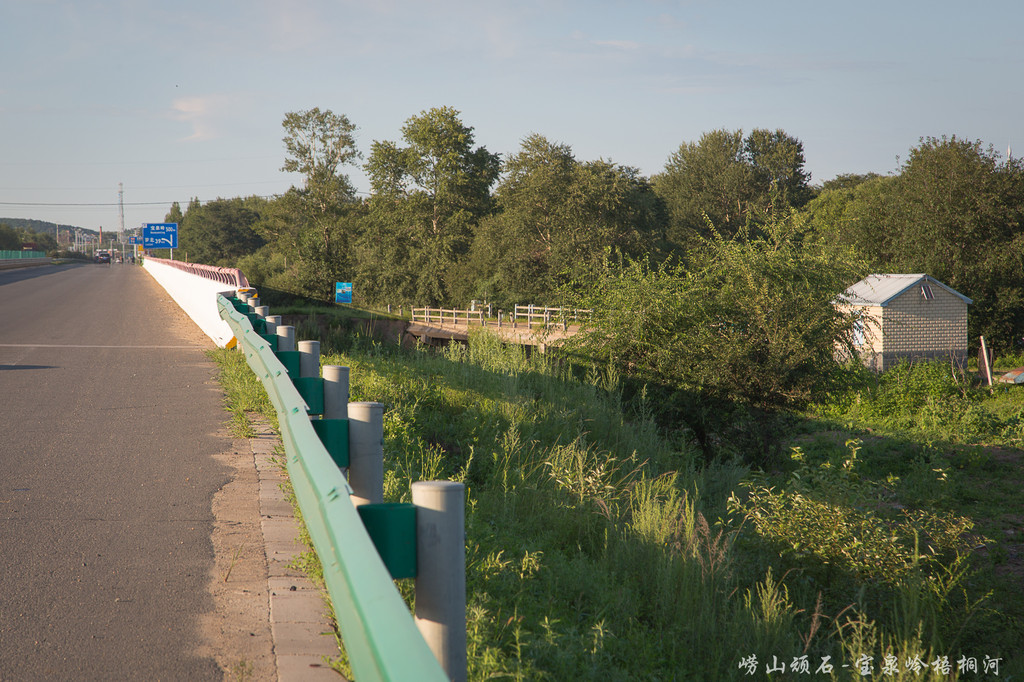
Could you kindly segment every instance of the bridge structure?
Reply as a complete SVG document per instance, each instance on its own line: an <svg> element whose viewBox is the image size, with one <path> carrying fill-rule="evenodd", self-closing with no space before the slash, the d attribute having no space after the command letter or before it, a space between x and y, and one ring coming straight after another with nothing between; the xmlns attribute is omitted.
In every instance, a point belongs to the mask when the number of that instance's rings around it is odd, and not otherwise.
<svg viewBox="0 0 1024 682"><path fill-rule="evenodd" d="M558 345L580 332L580 321L587 318L591 311L576 309L517 305L509 315L500 310L496 317L487 315L483 309L469 310L434 308L412 308L411 317L406 332L427 345L433 345L453 341L468 341L474 330L485 329L507 342L534 348L543 353L549 347Z"/></svg>

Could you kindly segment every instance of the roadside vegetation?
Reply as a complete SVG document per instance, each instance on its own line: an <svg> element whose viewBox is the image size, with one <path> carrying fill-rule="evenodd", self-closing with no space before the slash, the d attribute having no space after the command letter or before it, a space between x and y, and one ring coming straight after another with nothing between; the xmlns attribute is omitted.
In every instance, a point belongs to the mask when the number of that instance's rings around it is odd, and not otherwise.
<svg viewBox="0 0 1024 682"><path fill-rule="evenodd" d="M799 140L782 130L712 131L679 146L661 172L647 178L628 165L577 159L569 146L531 133L505 158L479 146L456 110L442 106L408 118L398 141L373 141L363 166L372 186L369 197L358 196L342 169L363 159L348 117L314 109L285 115L285 170L301 173L304 185L274 199L249 197L173 206L166 221L180 223L180 243L197 261L240 267L273 310L291 315L299 338L321 338L325 362L352 367L352 399L385 402L386 497L403 500L415 479L444 478L466 481L470 664L472 679L723 679L791 675L920 680L1024 676L1019 644L1024 640L1024 513L1020 508L1024 403L1020 386L985 387L947 362L905 364L880 376L839 362L859 320L833 305L842 290L871 272L926 272L973 299L968 327L972 353L980 334L1006 363L1024 363L1024 162L958 137L923 138L889 176L849 174L812 186ZM594 311L581 333L554 355L530 355L482 333L442 351L384 345L360 332L354 317L395 318L376 311L426 305L465 308L472 298L508 310L514 303L562 304ZM336 281L352 281L358 311L322 312ZM233 418L243 430L246 406Z"/></svg>
<svg viewBox="0 0 1024 682"><path fill-rule="evenodd" d="M352 399L385 402L385 498L407 502L410 482L440 477L467 483L467 591L471 679L750 679L741 663L756 657L759 678L773 662L815 670L830 656L834 679L852 679L851 667L868 655L876 679L952 679L960 661L1000 659L1000 675L1021 674L1019 643L1024 637L1024 599L1020 596L1022 519L1016 504L1024 478L1018 447L1024 432L1024 398L1017 387L1001 387L991 394L940 363L901 367L881 377L853 370L848 388L790 418L786 458L770 471L752 466L738 456L708 459L691 437L658 426L658 407L641 391L632 391L613 365L585 365L504 345L482 333L465 346L404 350L358 334L336 332L324 337L325 363L351 366ZM899 675L884 674L885 656L896 656ZM243 391L246 409L259 408L259 398ZM915 660L930 664L916 674L908 666ZM240 369L247 369L237 354L225 353ZM950 663L952 675L941 673L943 659ZM411 600L411 585L400 586Z"/></svg>

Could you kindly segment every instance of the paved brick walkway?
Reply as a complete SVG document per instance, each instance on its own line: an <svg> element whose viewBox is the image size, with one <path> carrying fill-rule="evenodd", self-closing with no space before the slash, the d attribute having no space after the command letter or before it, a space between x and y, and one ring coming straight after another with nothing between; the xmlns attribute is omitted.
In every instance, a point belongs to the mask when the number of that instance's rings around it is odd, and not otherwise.
<svg viewBox="0 0 1024 682"><path fill-rule="evenodd" d="M337 657L339 652L329 614L331 609L315 585L300 572L289 567L289 562L308 548L299 539L299 524L280 485L288 479L283 467L279 436L265 423L255 425L258 435L250 440L259 479L261 521L267 557L271 625L279 682L314 682L321 680L336 682L345 679L326 664L326 657Z"/></svg>

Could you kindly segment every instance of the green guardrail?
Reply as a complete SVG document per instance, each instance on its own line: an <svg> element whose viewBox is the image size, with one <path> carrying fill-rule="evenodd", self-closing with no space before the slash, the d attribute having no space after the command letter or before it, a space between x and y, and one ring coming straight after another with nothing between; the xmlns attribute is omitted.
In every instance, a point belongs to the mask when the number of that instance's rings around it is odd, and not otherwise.
<svg viewBox="0 0 1024 682"><path fill-rule="evenodd" d="M227 298L218 294L219 315L229 324L250 367L261 380L278 415L280 432L287 456L286 465L296 498L323 569L324 578L354 676L359 682L377 681L396 682L410 680L443 682L448 679L420 632L367 531L360 514L350 500L352 489L312 427L304 402L266 339L253 329L248 317L237 310Z"/></svg>
<svg viewBox="0 0 1024 682"><path fill-rule="evenodd" d="M0 250L0 260L38 259L39 258L46 258L46 253L41 251L27 251L5 250Z"/></svg>

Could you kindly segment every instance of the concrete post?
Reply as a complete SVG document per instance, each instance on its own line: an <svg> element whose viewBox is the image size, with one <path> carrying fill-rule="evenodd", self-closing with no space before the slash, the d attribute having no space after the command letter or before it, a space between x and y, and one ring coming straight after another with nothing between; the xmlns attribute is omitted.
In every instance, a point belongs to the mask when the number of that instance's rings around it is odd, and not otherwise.
<svg viewBox="0 0 1024 682"><path fill-rule="evenodd" d="M350 454L349 469L349 483L353 491L352 502L357 506L364 504L378 504L383 502L383 404L374 402L357 402L348 404Z"/></svg>
<svg viewBox="0 0 1024 682"><path fill-rule="evenodd" d="M278 338L278 351L296 351L295 334L295 330L294 326L286 325L278 325L276 331Z"/></svg>
<svg viewBox="0 0 1024 682"><path fill-rule="evenodd" d="M422 635L449 678L454 682L464 682L467 678L466 625L464 499L464 484L452 481L420 481L412 484L412 500L417 509L417 564L415 621Z"/></svg>
<svg viewBox="0 0 1024 682"><path fill-rule="evenodd" d="M297 348L300 353L300 377L320 377L320 342L312 340L303 340L297 342Z"/></svg>
<svg viewBox="0 0 1024 682"><path fill-rule="evenodd" d="M349 384L349 367L335 365L324 365L322 371L324 382L324 419L348 419Z"/></svg>
<svg viewBox="0 0 1024 682"><path fill-rule="evenodd" d="M256 308L260 306L261 304L260 300L258 296L251 296L248 301L248 304L251 310L255 312Z"/></svg>
<svg viewBox="0 0 1024 682"><path fill-rule="evenodd" d="M267 326L267 334L276 334L277 328L282 322L282 316L278 315L269 315L265 317L265 322Z"/></svg>
<svg viewBox="0 0 1024 682"><path fill-rule="evenodd" d="M266 318L269 314L269 306L264 306L262 305L254 309L254 312L262 318Z"/></svg>

